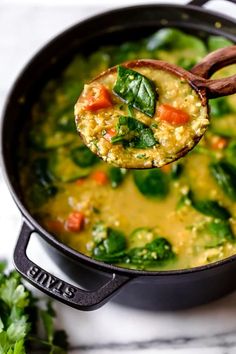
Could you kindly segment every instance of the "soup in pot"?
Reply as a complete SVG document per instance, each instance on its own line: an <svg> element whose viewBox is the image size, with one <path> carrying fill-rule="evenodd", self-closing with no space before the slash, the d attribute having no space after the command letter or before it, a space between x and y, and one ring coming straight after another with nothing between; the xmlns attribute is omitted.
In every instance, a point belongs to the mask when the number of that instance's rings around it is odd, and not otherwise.
<svg viewBox="0 0 236 354"><path fill-rule="evenodd" d="M232 43L224 38L211 36L205 41L175 29L167 28L160 30L151 36L136 42L126 42L118 46L105 46L87 56L77 55L59 76L46 84L32 109L29 120L20 135L19 148L19 177L25 204L31 213L45 229L50 232L63 243L80 252L99 261L134 269L159 270L189 268L203 265L223 259L236 253L236 100L235 96L210 100L210 125L203 139L187 156L162 168L139 170L121 169L103 162L85 146L77 133L74 118L74 105L84 86L92 78L107 68L127 60L151 58L165 60L189 69L209 52ZM217 77L228 76L236 73L235 66L230 66L218 72ZM145 149L137 152L135 159L146 160ZM104 134L109 139L109 126ZM170 98L168 104L173 104L174 97ZM163 77L163 86L168 78Z"/></svg>

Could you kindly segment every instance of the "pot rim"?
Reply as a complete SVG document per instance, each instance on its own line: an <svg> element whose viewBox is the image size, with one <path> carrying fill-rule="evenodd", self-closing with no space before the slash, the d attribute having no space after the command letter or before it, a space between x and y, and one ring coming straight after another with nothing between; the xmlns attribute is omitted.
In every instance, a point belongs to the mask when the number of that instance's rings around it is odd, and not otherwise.
<svg viewBox="0 0 236 354"><path fill-rule="evenodd" d="M89 17L84 20L80 21L61 32L50 40L37 51L25 65L18 75L9 92L3 108L0 129L1 144L0 149L0 159L4 179L13 198L22 215L23 221L27 223L32 228L32 232L36 232L47 242L61 252L77 261L97 268L106 273L114 273L131 277L150 276L167 276L186 275L191 273L195 273L218 267L236 261L236 254L228 257L222 260L201 266L190 268L186 268L173 270L153 271L149 271L132 269L119 267L114 265L98 261L77 251L62 243L40 225L27 209L21 201L10 179L7 169L6 158L4 152L4 129L9 105L12 97L22 79L35 61L55 43L78 27L95 21L105 16L110 16L127 11L142 9L174 8L183 10L187 9L199 13L210 14L218 19L231 22L235 24L235 19L226 15L222 15L218 12L202 8L195 5L173 4L168 3L154 4L146 4L120 7L106 11L102 11L95 15ZM235 35L231 33L225 33L225 37L236 41L236 31ZM207 27L212 29L212 25L207 25ZM225 32L222 28L218 32ZM213 27L216 33L218 28ZM206 28L201 27L204 32ZM196 26L191 27L196 29Z"/></svg>

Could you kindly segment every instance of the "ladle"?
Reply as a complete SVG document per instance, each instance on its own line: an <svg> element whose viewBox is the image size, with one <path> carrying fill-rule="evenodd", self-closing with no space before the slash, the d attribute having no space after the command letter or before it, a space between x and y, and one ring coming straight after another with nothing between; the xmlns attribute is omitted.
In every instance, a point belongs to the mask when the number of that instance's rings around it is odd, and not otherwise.
<svg viewBox="0 0 236 354"><path fill-rule="evenodd" d="M75 106L76 126L85 144L95 153L105 161L124 168L145 168L160 167L176 160L188 153L199 141L205 132L209 124L209 116L208 99L230 95L236 93L236 74L230 77L213 80L209 78L221 68L236 63L236 46L231 46L211 53L189 71L175 65L163 61L146 59L129 61L119 66L110 68L95 78L86 85Z"/></svg>

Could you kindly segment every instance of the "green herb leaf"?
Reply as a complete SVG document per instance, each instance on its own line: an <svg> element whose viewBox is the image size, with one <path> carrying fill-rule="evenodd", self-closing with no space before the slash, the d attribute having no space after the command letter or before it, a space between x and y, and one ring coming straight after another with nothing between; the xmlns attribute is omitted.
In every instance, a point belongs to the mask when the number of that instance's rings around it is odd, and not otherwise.
<svg viewBox="0 0 236 354"><path fill-rule="evenodd" d="M15 354L26 354L24 343L23 339L21 340L19 340L15 343L14 348L12 353Z"/></svg>
<svg viewBox="0 0 236 354"><path fill-rule="evenodd" d="M12 322L8 328L7 327L7 332L8 338L11 338L11 342L15 342L19 340L24 339L29 331L30 325L29 327L29 323L27 323L28 319L28 317L23 315L21 318L15 319L13 320L10 316L10 318Z"/></svg>
<svg viewBox="0 0 236 354"><path fill-rule="evenodd" d="M107 234L105 239L99 244L94 248L93 253L95 259L101 260L105 262L116 263L120 261L120 260L124 258L124 251L126 247L126 239L124 235L121 231L110 228L107 228Z"/></svg>
<svg viewBox="0 0 236 354"><path fill-rule="evenodd" d="M218 184L229 198L233 200L236 200L236 168L231 164L225 161L221 161L217 163L215 163L210 165L210 170L212 174L212 175Z"/></svg>
<svg viewBox="0 0 236 354"><path fill-rule="evenodd" d="M209 242L207 243L206 247L209 248L217 247L229 241L230 242L235 242L236 240L230 225L228 221L216 219L211 222L210 222L205 225L204 232L209 233L210 237L211 237Z"/></svg>
<svg viewBox="0 0 236 354"><path fill-rule="evenodd" d="M210 113L213 118L220 118L223 116L232 112L232 109L226 97L220 97L218 98L217 98L209 100L210 109Z"/></svg>
<svg viewBox="0 0 236 354"><path fill-rule="evenodd" d="M70 133L76 132L76 126L74 116L72 112L70 110L69 113L67 108L66 111L67 112L60 114L59 120L58 118L57 123L57 129L66 132L72 132ZM76 94L77 96L75 97L78 97L78 93L79 95L78 91Z"/></svg>
<svg viewBox="0 0 236 354"><path fill-rule="evenodd" d="M171 178L174 180L178 180L181 176L183 172L184 168L184 166L180 163L176 163L176 162L171 164Z"/></svg>
<svg viewBox="0 0 236 354"><path fill-rule="evenodd" d="M11 349L12 346L10 341L8 337L6 332L4 331L3 330L0 334L0 353L3 354L7 353L9 349Z"/></svg>
<svg viewBox="0 0 236 354"><path fill-rule="evenodd" d="M195 58L191 58L181 57L178 61L177 65L182 67L186 70L190 70L197 62L197 59Z"/></svg>
<svg viewBox="0 0 236 354"><path fill-rule="evenodd" d="M0 274L5 270L7 265L6 261L0 261Z"/></svg>
<svg viewBox="0 0 236 354"><path fill-rule="evenodd" d="M150 128L146 128L142 130L141 129L139 136L140 137L137 137L134 143L135 147L138 148L146 148L151 147L157 144L157 142L155 138L154 137L152 130Z"/></svg>
<svg viewBox="0 0 236 354"><path fill-rule="evenodd" d="M48 172L48 159L46 158L38 158L34 160L32 164L32 170L37 180L42 186L46 187L50 185L52 181L50 174Z"/></svg>
<svg viewBox="0 0 236 354"><path fill-rule="evenodd" d="M82 178L87 176L91 171L90 167L81 167L73 161L70 153L71 152L67 150L69 149L61 148L55 151L50 155L48 167L49 172L53 179L58 180L64 182L71 182L77 179Z"/></svg>
<svg viewBox="0 0 236 354"><path fill-rule="evenodd" d="M29 198L33 205L37 207L41 206L48 201L48 199L56 195L56 194L58 190L56 186L55 187L52 181L52 177L48 169L48 159L44 158L38 158L33 161L32 166L33 175L34 181L30 187L29 190Z"/></svg>
<svg viewBox="0 0 236 354"><path fill-rule="evenodd" d="M1 286L0 289L0 299L4 301L10 308L14 306L16 306L20 308L24 308L25 307L29 304L29 300L28 298L29 294L26 290L22 284L20 284L19 277L17 273L13 272L10 278L5 281Z"/></svg>
<svg viewBox="0 0 236 354"><path fill-rule="evenodd" d="M174 257L174 252L172 251L172 247L169 241L162 237L156 237L152 242L148 243L143 247L139 247L133 248L127 253L128 258L130 263L140 265L145 265L145 266L149 265L154 265L158 262L161 262L169 260Z"/></svg>
<svg viewBox="0 0 236 354"><path fill-rule="evenodd" d="M53 327L53 318L56 314L50 304L48 305L47 310L43 312L43 320L47 333L48 341L33 336L36 332L36 326L37 320L34 316L38 311L36 304L37 299L28 291L22 283L20 275L14 271L7 275L3 273L3 265L0 274L0 344L0 354L26 354L26 349L30 349L27 346L29 341L33 341L38 343L47 347L49 353L66 354L63 346L60 346L60 342L56 337L56 333ZM65 336L60 335L63 340L64 344L66 343ZM1 261L0 264L4 264Z"/></svg>
<svg viewBox="0 0 236 354"><path fill-rule="evenodd" d="M229 219L231 216L230 212L227 209L220 205L218 201L205 199L199 200L194 197L192 192L189 192L189 197L191 201L192 205L196 210L205 215L220 219L225 220Z"/></svg>
<svg viewBox="0 0 236 354"><path fill-rule="evenodd" d="M44 327L47 337L49 343L52 344L53 342L54 337L54 333L53 318L55 317L55 313L53 309L50 301L48 301L46 310L41 310L40 313L43 323Z"/></svg>
<svg viewBox="0 0 236 354"><path fill-rule="evenodd" d="M232 139L226 148L225 151L225 158L227 162L236 168L236 140L234 139L233 141Z"/></svg>
<svg viewBox="0 0 236 354"><path fill-rule="evenodd" d="M152 198L164 198L168 194L169 188L169 182L167 176L159 169L153 169L149 170L139 170L133 171L133 175L135 184L141 193L146 196Z"/></svg>
<svg viewBox="0 0 236 354"><path fill-rule="evenodd" d="M210 51L214 51L218 49L233 45L234 44L233 42L229 40L224 37L220 36L215 36L211 35L213 36L209 36L207 43L209 50Z"/></svg>
<svg viewBox="0 0 236 354"><path fill-rule="evenodd" d="M111 141L113 144L122 142L124 146L136 148L148 148L153 146L158 143L154 137L153 132L148 126L136 119L131 117L120 116L119 121L116 128L117 133L116 136L112 137Z"/></svg>
<svg viewBox="0 0 236 354"><path fill-rule="evenodd" d="M83 145L72 149L71 152L71 157L74 163L81 167L88 167L92 166L98 162L99 160L99 158L93 153L92 153L90 149Z"/></svg>
<svg viewBox="0 0 236 354"><path fill-rule="evenodd" d="M108 228L108 238L103 242L106 253L110 254L113 253L119 252L124 250L126 246L126 240L123 233L121 231L110 228Z"/></svg>
<svg viewBox="0 0 236 354"><path fill-rule="evenodd" d="M113 88L114 93L116 94L129 105L139 110L152 118L154 116L156 103L156 91L154 85L151 80L142 75L134 70L128 69L122 66L118 66L117 70L118 74L116 82Z"/></svg>
<svg viewBox="0 0 236 354"><path fill-rule="evenodd" d="M50 198L56 195L58 191L57 187L53 185L43 186L39 184L35 183L33 183L32 186L29 187L29 199L32 204L32 206L39 207L41 206L49 200L49 198Z"/></svg>
<svg viewBox="0 0 236 354"><path fill-rule="evenodd" d="M178 29L172 28L164 28L159 30L150 37L147 42L147 48L152 51L157 50L164 49L168 50L185 49L191 50L195 54L199 56L204 56L206 53L206 48L202 40L194 36L186 34Z"/></svg>
<svg viewBox="0 0 236 354"><path fill-rule="evenodd" d="M111 184L112 188L117 188L123 181L127 173L127 170L122 168L112 167L111 166L108 170L108 174Z"/></svg>

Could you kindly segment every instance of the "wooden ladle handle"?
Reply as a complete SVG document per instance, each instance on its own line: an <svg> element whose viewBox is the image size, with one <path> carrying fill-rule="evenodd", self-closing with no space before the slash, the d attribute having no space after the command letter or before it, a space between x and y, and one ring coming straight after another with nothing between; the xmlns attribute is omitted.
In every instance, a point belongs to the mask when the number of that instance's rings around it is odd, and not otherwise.
<svg viewBox="0 0 236 354"><path fill-rule="evenodd" d="M208 80L215 72L224 67L236 63L236 46L230 46L216 51L206 56L202 61L192 68L190 72L196 76L199 76L191 82L199 88L207 88L207 98L213 98L230 95L236 93L236 75L231 76L231 77L214 80ZM207 79L202 81L201 78Z"/></svg>
<svg viewBox="0 0 236 354"><path fill-rule="evenodd" d="M227 47L225 48L219 49L209 54L205 57L197 64L190 70L190 72L198 76L208 79L217 71L226 66L236 63L236 45L234 46Z"/></svg>

